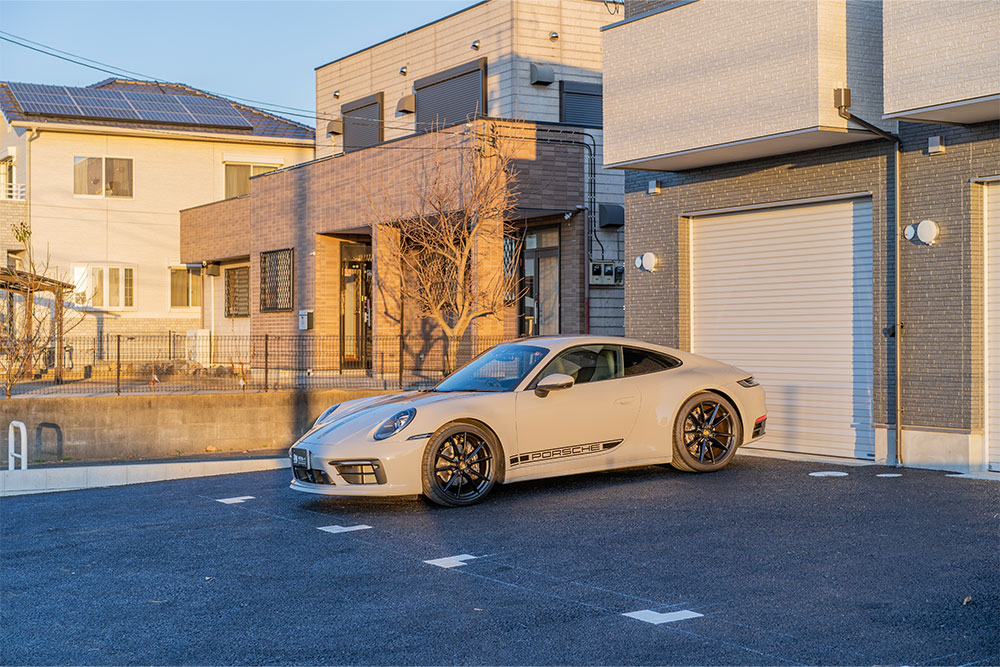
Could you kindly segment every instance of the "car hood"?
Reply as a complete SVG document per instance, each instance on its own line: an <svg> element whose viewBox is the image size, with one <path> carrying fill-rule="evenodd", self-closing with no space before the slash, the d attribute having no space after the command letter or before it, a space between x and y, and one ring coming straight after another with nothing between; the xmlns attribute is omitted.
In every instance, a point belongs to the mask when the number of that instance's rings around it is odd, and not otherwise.
<svg viewBox="0 0 1000 667"><path fill-rule="evenodd" d="M349 436L359 436L373 430L383 422L404 409L416 408L420 417L420 408L461 399L474 395L480 395L479 392L430 392L413 391L353 400L344 403L334 412L332 420L314 427L299 440L303 443L337 441Z"/></svg>

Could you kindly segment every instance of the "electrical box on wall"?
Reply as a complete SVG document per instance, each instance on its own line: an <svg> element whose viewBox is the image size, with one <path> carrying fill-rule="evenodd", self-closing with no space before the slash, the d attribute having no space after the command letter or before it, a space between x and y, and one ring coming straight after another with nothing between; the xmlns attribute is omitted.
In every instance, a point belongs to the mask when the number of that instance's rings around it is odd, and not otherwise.
<svg viewBox="0 0 1000 667"><path fill-rule="evenodd" d="M298 313L298 328L300 331L304 331L313 329L313 321L314 311L310 310L300 310Z"/></svg>
<svg viewBox="0 0 1000 667"><path fill-rule="evenodd" d="M589 283L592 285L602 285L607 286L622 285L624 281L624 265L620 262L592 262L591 267Z"/></svg>

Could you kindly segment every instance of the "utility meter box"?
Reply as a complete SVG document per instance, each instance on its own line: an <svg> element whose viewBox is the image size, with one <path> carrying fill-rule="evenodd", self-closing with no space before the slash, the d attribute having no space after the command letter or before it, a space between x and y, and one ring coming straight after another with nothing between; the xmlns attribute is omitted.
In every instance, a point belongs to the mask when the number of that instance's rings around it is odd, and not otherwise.
<svg viewBox="0 0 1000 667"><path fill-rule="evenodd" d="M314 311L310 310L298 310L298 330L304 331L313 329L314 323L313 324L314 315Z"/></svg>
<svg viewBox="0 0 1000 667"><path fill-rule="evenodd" d="M623 284L624 280L624 265L620 262L605 262L592 262L589 281L590 285L597 285L610 286Z"/></svg>

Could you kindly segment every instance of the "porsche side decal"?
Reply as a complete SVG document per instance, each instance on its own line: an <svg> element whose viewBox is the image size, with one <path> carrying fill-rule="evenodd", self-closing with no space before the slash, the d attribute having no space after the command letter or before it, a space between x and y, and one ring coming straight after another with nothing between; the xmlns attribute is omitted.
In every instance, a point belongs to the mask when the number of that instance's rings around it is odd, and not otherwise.
<svg viewBox="0 0 1000 667"><path fill-rule="evenodd" d="M511 456L509 464L511 467L522 465L547 461L607 452L621 444L624 440L617 440L588 443L554 448L524 453L516 456Z"/></svg>

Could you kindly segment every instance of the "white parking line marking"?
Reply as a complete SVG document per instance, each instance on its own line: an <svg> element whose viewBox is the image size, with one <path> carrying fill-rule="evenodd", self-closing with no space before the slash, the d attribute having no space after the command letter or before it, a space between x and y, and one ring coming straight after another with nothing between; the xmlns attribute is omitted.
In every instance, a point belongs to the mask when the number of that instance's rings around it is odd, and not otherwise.
<svg viewBox="0 0 1000 667"><path fill-rule="evenodd" d="M702 614L688 610L682 610L674 612L664 613L660 613L650 610L641 610L633 612L625 613L621 615L656 625L704 616Z"/></svg>
<svg viewBox="0 0 1000 667"><path fill-rule="evenodd" d="M341 533L362 530L371 528L371 526L362 524L361 525L349 526L346 527L337 525L318 527L319 530L330 533Z"/></svg>
<svg viewBox="0 0 1000 667"><path fill-rule="evenodd" d="M254 499L254 496L242 496L238 497L235 497L219 499L215 501L225 504L236 504L245 502L247 500Z"/></svg>
<svg viewBox="0 0 1000 667"><path fill-rule="evenodd" d="M818 477L841 477L848 476L848 473L844 472L836 471L821 471L809 473L809 476Z"/></svg>
<svg viewBox="0 0 1000 667"><path fill-rule="evenodd" d="M890 478L901 477L902 475L903 474L895 473L884 473L882 474L877 474L876 477L885 478Z"/></svg>
<svg viewBox="0 0 1000 667"><path fill-rule="evenodd" d="M465 565L465 561L473 560L477 558L475 556L467 554L462 554L451 557L447 557L429 560L424 560L425 563L444 568L452 568Z"/></svg>

